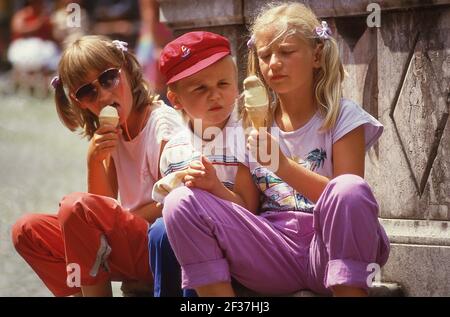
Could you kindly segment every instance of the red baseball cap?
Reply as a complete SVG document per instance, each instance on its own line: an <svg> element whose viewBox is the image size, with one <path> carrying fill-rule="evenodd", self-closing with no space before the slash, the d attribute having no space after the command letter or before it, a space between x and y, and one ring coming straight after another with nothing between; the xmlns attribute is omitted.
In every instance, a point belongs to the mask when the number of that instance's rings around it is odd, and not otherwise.
<svg viewBox="0 0 450 317"><path fill-rule="evenodd" d="M161 53L159 61L159 66L160 72L166 77L166 84L169 84L194 74L216 62L226 56L231 54L230 45L229 41L224 37L215 33L200 31L187 33L177 38L165 46Z"/></svg>

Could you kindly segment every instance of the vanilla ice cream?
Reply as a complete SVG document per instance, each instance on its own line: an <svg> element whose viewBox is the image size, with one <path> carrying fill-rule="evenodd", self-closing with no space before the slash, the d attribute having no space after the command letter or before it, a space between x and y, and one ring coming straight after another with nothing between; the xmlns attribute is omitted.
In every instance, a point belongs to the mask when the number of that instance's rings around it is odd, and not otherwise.
<svg viewBox="0 0 450 317"><path fill-rule="evenodd" d="M245 105L248 116L251 121L254 128L258 129L261 127L265 126L265 122L267 115L269 107L269 101L267 93L263 83L257 76L253 75L246 78L243 83L244 85L244 93Z"/></svg>
<svg viewBox="0 0 450 317"><path fill-rule="evenodd" d="M100 125L101 126L105 124L109 124L115 127L117 127L119 120L118 112L116 108L112 106L109 105L104 107L101 111L99 115L99 119Z"/></svg>
<svg viewBox="0 0 450 317"><path fill-rule="evenodd" d="M164 198L174 189L184 185L183 180L186 175L187 175L188 171L187 169L171 173L166 176L162 178L157 182L154 185L152 192L152 199L157 202L162 203L164 202Z"/></svg>

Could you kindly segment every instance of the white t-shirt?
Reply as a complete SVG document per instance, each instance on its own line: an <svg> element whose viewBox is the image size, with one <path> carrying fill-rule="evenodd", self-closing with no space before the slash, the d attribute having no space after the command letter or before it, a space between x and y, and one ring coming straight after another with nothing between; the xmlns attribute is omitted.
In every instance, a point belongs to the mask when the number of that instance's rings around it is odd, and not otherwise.
<svg viewBox="0 0 450 317"><path fill-rule="evenodd" d="M151 113L144 129L131 141L126 141L121 134L116 150L112 155L116 169L120 199L122 206L129 209L133 209L148 203L152 202L151 194L154 183L158 180L158 164L160 152L161 142L170 140L182 128L183 124L180 115L172 108L166 105L161 100L153 103Z"/></svg>
<svg viewBox="0 0 450 317"><path fill-rule="evenodd" d="M230 143L228 135L233 136L228 132L234 132L236 127L240 127L240 121L238 121L236 112L233 112L230 117L226 125L216 136L212 141L205 141L192 132L192 130L187 126L175 136L169 140L165 147L161 156L160 165L160 171L162 176L166 176L170 173L183 170L189 167L190 162L194 160L200 160L201 155L206 156L215 168L219 180L228 188L232 190L234 185L239 163L231 147L235 143Z"/></svg>
<svg viewBox="0 0 450 317"><path fill-rule="evenodd" d="M332 154L332 147L335 142L354 129L363 125L365 133L365 147L366 151L378 140L383 130L382 124L365 111L357 104L350 100L342 99L340 111L335 127L325 132L319 131L324 120L318 112L302 127L292 132L284 132L274 123L270 132L276 137L278 132L280 148L286 156L312 171L329 178L333 177ZM262 200L261 211L295 211L312 212L314 204L279 178L277 175L255 162L250 162L249 165L254 181L264 195Z"/></svg>

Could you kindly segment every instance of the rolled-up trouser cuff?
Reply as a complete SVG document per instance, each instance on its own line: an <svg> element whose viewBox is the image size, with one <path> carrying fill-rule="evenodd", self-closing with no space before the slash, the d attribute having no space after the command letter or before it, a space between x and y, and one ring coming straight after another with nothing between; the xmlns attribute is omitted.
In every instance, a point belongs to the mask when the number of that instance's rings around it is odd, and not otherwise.
<svg viewBox="0 0 450 317"><path fill-rule="evenodd" d="M368 291L369 287L367 282L367 278L371 272L367 270L368 264L364 262L347 259L343 260L339 259L337 260L330 260L328 263L325 285L327 289L328 288L338 285L343 285L355 287L362 288Z"/></svg>
<svg viewBox="0 0 450 317"><path fill-rule="evenodd" d="M215 260L187 265L182 266L182 288L197 288L195 287L221 282L231 282L228 262L224 258Z"/></svg>

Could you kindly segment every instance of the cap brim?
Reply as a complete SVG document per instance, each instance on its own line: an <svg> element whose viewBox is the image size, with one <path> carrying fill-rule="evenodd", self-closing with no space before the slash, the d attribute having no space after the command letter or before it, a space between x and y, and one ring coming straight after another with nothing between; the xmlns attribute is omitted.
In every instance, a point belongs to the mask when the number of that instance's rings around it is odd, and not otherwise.
<svg viewBox="0 0 450 317"><path fill-rule="evenodd" d="M192 75L204 69L209 66L228 55L230 55L230 52L224 51L225 52L220 52L212 55L200 61L188 68L179 73L171 78L167 81L167 84L170 84L176 81L180 80L184 78Z"/></svg>

